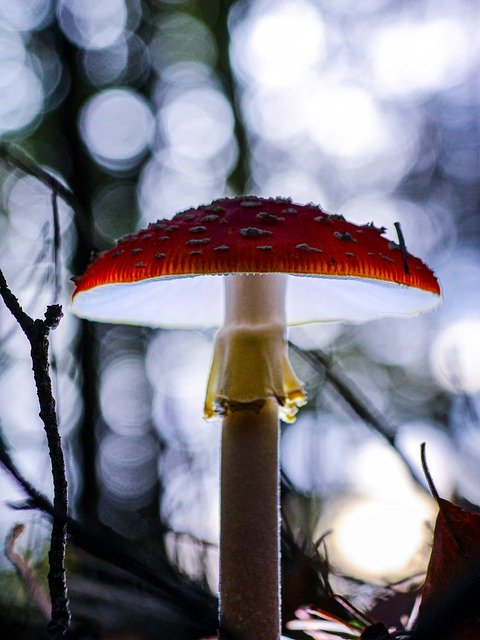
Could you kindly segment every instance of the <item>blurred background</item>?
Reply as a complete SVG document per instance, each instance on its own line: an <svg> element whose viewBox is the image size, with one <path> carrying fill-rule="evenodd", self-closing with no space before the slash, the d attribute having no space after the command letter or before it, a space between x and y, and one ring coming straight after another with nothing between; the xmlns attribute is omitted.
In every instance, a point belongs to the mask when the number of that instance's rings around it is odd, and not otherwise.
<svg viewBox="0 0 480 640"><path fill-rule="evenodd" d="M137 545L160 547L172 563L215 593L217 577L219 426L202 421L203 396L214 331L167 331L80 322L69 313L70 277L84 269L91 249L104 250L118 237L188 207L226 195L291 196L296 202L315 202L358 223L373 221L395 239L393 221L401 222L408 249L433 267L441 283L444 300L437 312L415 318L374 321L364 325L314 325L290 330L293 363L311 399L294 425L283 426L284 513L297 540L313 543L326 532L330 561L337 572L382 586L425 571L436 508L426 489L420 464L420 443L426 441L429 466L440 495L477 509L480 502L480 143L480 6L473 0L397 2L393 0L238 0L102 0L101 4L79 0L1 0L0 15L0 266L27 313L40 318L48 304L62 302L66 315L51 338L53 380L67 464L72 514L84 523L101 522ZM4 307L0 305L0 428L21 471L39 489L52 496L49 458L38 410L26 340ZM0 470L0 541L19 520L29 525L18 546L35 562L45 562L51 526L43 515L10 508L25 496L7 475ZM85 590L94 584L88 558L75 557L71 589L77 615L114 634L129 626L100 589L95 607L85 605ZM59 197L59 229L55 224L49 187L10 162L5 151L11 143L74 192L77 212ZM26 625L32 614L7 558L0 554L3 607L16 607ZM381 416L390 443L351 407L327 374L331 367L372 416Z"/></svg>

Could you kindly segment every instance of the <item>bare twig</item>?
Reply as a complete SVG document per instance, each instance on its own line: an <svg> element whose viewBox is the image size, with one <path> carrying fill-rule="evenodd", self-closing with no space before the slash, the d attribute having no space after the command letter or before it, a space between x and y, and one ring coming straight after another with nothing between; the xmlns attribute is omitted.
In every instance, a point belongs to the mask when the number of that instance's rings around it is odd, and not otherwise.
<svg viewBox="0 0 480 640"><path fill-rule="evenodd" d="M42 168L18 148L1 144L0 147L0 159L7 164L19 169L23 172L37 179L48 187L52 191L61 196L73 209L77 209L77 203L74 195L70 189L64 185L56 178Z"/></svg>
<svg viewBox="0 0 480 640"><path fill-rule="evenodd" d="M420 446L421 452L421 458L422 468L429 487L431 493L434 499L439 506L441 499L436 488L427 463L426 454L426 443L422 442Z"/></svg>
<svg viewBox="0 0 480 640"><path fill-rule="evenodd" d="M187 617L202 627L200 633L207 634L212 632L217 626L216 600L210 595L180 577L166 561L158 563L155 567L132 555L127 541L110 529L98 523L88 528L69 516L67 520L68 535L76 546L95 557L125 571L139 579L157 591L160 590L162 597L180 609ZM0 428L0 463L22 488L28 497L27 501L19 505L11 505L20 510L27 509L37 509L53 519L54 506L45 495L41 493L22 476L10 454L8 444L3 437Z"/></svg>
<svg viewBox="0 0 480 640"><path fill-rule="evenodd" d="M402 254L402 258L404 270L405 274L410 274L407 258L408 255L404 238L400 223L401 222L394 222L394 225L397 232L399 243L400 249Z"/></svg>
<svg viewBox="0 0 480 640"><path fill-rule="evenodd" d="M307 361L314 370L324 374L327 379L343 399L364 422L369 425L394 449L405 465L414 481L423 492L425 490L410 462L396 446L393 434L394 428L390 425L370 407L368 401L358 387L344 375L333 368L327 356L319 350L316 350L311 352L303 350L293 343L289 341L289 347Z"/></svg>
<svg viewBox="0 0 480 640"><path fill-rule="evenodd" d="M60 237L60 228L58 204L58 193L52 190L51 195L53 222L53 257L54 279L54 301L59 300L60 290L60 270L59 259Z"/></svg>
<svg viewBox="0 0 480 640"><path fill-rule="evenodd" d="M50 601L39 582L38 577L35 571L24 558L15 548L15 543L23 532L25 527L23 524L16 524L9 533L5 543L5 555L14 567L21 581L37 607L47 621L50 620L50 614L51 606Z"/></svg>
<svg viewBox="0 0 480 640"><path fill-rule="evenodd" d="M51 617L48 627L51 638L56 640L64 637L69 625L70 619L64 562L66 549L68 508L67 485L64 460L49 370L49 332L57 327L63 314L60 305L52 305L47 308L43 319L32 319L23 310L17 299L8 287L2 271L0 269L0 294L6 306L17 321L30 343L32 366L40 409L40 417L43 423L47 439L51 463L54 489L54 506L49 561L50 568L48 576L50 595L52 604Z"/></svg>
<svg viewBox="0 0 480 640"><path fill-rule="evenodd" d="M461 554L466 554L465 544L458 532L447 508L446 509L447 502L441 498L435 485L427 463L426 450L426 443L424 442L420 444L421 454L421 462L423 471L431 494L438 506L439 510L443 515L445 522L455 544Z"/></svg>
<svg viewBox="0 0 480 640"><path fill-rule="evenodd" d="M75 194L58 179L43 168L26 154L17 147L10 145L0 144L0 160L9 166L17 169L30 176L35 178L48 187L52 194L52 203L54 207L53 194L62 198L76 213L77 230L82 240L86 247L91 247L91 239L83 210ZM58 213L54 211L54 237L58 232Z"/></svg>

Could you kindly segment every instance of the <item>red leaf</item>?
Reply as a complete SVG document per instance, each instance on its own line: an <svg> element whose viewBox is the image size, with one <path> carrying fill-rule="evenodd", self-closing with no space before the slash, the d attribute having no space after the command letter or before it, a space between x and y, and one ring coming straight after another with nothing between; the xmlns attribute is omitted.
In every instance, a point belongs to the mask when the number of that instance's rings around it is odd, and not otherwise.
<svg viewBox="0 0 480 640"><path fill-rule="evenodd" d="M480 603L478 599L480 588L480 514L465 510L443 499L436 496L440 508L435 527L432 551L422 595L422 600L413 638L432 638L446 640L480 640Z"/></svg>

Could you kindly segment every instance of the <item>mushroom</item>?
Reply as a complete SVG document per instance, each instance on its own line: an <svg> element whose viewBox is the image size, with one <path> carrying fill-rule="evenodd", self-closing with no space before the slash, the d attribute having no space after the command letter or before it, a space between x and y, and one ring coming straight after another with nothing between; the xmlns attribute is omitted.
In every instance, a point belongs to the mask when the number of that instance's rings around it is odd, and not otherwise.
<svg viewBox="0 0 480 640"><path fill-rule="evenodd" d="M229 626L247 640L278 640L280 633L279 465L278 461L279 417L291 423L299 407L306 402L306 395L288 360L286 346L286 325L326 321L359 322L382 316L411 315L436 307L440 300L440 288L432 271L419 259L407 253L399 227L399 243L389 241L373 223L360 226L347 222L342 216L329 214L313 204L299 205L286 198L227 197L151 224L148 228L120 239L115 247L99 256L76 281L71 310L80 317L98 321L164 327L218 326L207 388L204 412L207 419L219 417L223 420L221 464L220 592L220 628ZM189 311L182 305L179 313L178 298L188 301Z"/></svg>

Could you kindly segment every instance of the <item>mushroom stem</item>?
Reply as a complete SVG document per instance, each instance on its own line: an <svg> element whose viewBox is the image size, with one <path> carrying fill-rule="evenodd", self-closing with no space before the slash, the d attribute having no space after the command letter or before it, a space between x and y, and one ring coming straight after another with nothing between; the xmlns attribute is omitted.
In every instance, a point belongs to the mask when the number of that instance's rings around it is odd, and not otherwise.
<svg viewBox="0 0 480 640"><path fill-rule="evenodd" d="M280 545L279 538L280 516L278 444L279 440L279 406L286 405L294 413L292 397L303 400L303 392L289 365L286 353L285 295L286 277L277 273L245 276L226 276L225 281L225 323L217 335L207 394L206 414L210 406L223 416L221 468L220 583L220 628L232 629L244 640L278 640L280 633Z"/></svg>
<svg viewBox="0 0 480 640"><path fill-rule="evenodd" d="M284 331L286 327L285 300L287 276L283 274L268 273L270 274L229 275L224 277L225 289L225 304L224 327L232 326L247 325L253 326L269 324L282 324Z"/></svg>
<svg viewBox="0 0 480 640"><path fill-rule="evenodd" d="M222 430L220 556L220 628L231 629L243 640L278 640L280 633L280 597L279 488L278 442L279 436L278 404L274 399L269 399L258 414L251 411L237 411L224 418Z"/></svg>
<svg viewBox="0 0 480 640"><path fill-rule="evenodd" d="M224 325L216 334L214 352L207 388L204 412L206 419L225 415L240 410L259 411L269 397L278 400L281 418L292 423L299 406L305 404L305 395L300 382L293 372L287 356L285 309L286 276L281 274L225 275L225 312Z"/></svg>

